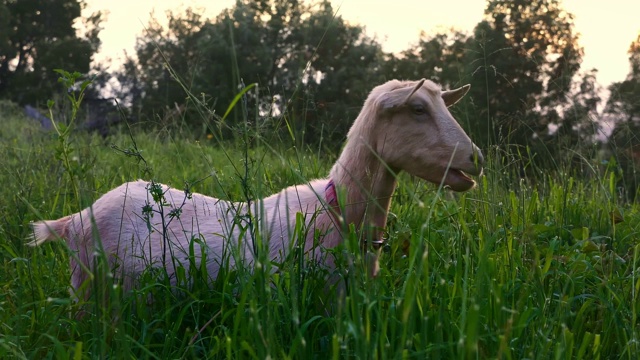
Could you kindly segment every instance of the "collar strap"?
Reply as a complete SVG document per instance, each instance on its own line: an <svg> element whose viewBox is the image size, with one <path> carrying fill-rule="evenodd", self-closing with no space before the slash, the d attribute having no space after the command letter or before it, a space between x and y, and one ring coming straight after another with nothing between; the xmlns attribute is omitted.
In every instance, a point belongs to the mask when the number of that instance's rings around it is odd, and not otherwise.
<svg viewBox="0 0 640 360"><path fill-rule="evenodd" d="M326 186L325 189L325 198L326 202L334 211L336 215L340 216L340 208L338 202L337 193L334 181L330 180Z"/></svg>

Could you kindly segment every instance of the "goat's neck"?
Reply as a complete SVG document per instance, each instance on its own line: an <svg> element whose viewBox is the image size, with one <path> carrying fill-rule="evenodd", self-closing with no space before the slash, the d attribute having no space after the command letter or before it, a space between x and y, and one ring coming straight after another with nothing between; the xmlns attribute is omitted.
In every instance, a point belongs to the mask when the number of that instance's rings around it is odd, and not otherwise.
<svg viewBox="0 0 640 360"><path fill-rule="evenodd" d="M380 240L382 230L386 224L391 198L397 184L396 178L392 171L386 166L366 143L361 142L348 142L338 160L330 172L330 177L334 182L339 193L343 193L342 200L339 205L343 210L342 215L347 226L352 223L356 225L357 230L363 230L365 238L376 240Z"/></svg>

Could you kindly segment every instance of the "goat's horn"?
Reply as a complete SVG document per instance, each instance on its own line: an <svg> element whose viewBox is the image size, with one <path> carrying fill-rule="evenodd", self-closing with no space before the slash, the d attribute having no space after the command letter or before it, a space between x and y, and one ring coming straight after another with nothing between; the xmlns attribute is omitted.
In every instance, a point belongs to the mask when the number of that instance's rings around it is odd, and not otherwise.
<svg viewBox="0 0 640 360"><path fill-rule="evenodd" d="M413 95L416 92L420 89L426 80L426 79L423 78L423 79L418 82L418 83L406 98L404 102L405 105Z"/></svg>

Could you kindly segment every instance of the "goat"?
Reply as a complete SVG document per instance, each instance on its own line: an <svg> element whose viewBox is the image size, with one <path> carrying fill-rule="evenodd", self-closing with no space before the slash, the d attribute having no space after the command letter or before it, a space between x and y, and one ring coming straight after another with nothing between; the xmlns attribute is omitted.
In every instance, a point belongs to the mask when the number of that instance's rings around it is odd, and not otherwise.
<svg viewBox="0 0 640 360"><path fill-rule="evenodd" d="M320 261L329 269L335 269L335 259L327 255L326 249L334 248L343 242L346 228L353 224L364 242L380 245L399 171L404 171L430 182L446 186L455 191L465 191L474 187L476 182L466 174L476 176L482 173L483 156L448 111L448 107L459 101L469 90L469 84L451 91L443 91L433 82L423 79L419 81L389 81L373 89L348 134L346 144L327 178L289 187L273 195L253 203L257 222L264 232L269 259L280 260L291 251L297 213L303 213L308 231L303 246L305 252ZM234 246L240 256L229 257L230 265L254 263L255 255L249 235L239 229L237 221L250 210L246 203L235 203L194 193L187 197L184 192L161 185L164 206L182 210L180 214L148 217L150 211L159 214L159 202L149 202L149 183L140 180L126 183L106 193L90 207L61 219L34 223L30 245L34 246L61 238L65 239L71 251L72 294L89 298L89 286L81 290L83 283L90 278L97 250L101 249L126 289L135 288L135 279L148 265L164 267L170 277L175 275L176 265L188 268L189 246L195 246L196 257L203 250L207 255L206 269L213 279L217 276L227 246ZM372 251L373 259L370 272L374 277L378 266L377 251Z"/></svg>

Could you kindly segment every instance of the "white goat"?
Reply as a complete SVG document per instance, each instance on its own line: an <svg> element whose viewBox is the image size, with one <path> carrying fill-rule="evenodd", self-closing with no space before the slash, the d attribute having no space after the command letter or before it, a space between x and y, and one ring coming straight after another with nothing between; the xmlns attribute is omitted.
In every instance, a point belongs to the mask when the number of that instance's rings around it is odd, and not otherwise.
<svg viewBox="0 0 640 360"><path fill-rule="evenodd" d="M450 91L442 91L434 82L423 80L418 81L390 81L373 89L348 134L346 145L327 178L289 187L278 193L254 203L257 212L253 211L268 247L270 259L281 260L292 249L293 233L297 213L303 213L309 231L304 246L305 252L315 251L315 258L329 268L335 268L334 259L324 251L343 243L344 229L353 224L364 242L379 243L386 223L391 198L397 183L397 173L404 171L436 184L443 184L456 191L467 191L476 183L464 173L478 176L482 171L483 156L447 110L468 92L469 85ZM106 193L89 208L57 220L33 223L33 246L63 238L75 255L70 256L73 290L76 296L89 297L89 286L80 288L91 275L98 246L102 248L115 272L125 288L133 288L137 276L149 265L164 266L170 276L174 275L176 263L188 268L187 254L191 242L195 248L196 257L204 250L207 255L207 270L212 277L217 276L224 252L235 246L237 256L229 256L230 265L240 262L251 264L255 257L250 237L237 226L239 218L248 213L246 204L230 202L195 193L187 200L184 192L162 186L168 208L181 210L180 217L158 216L159 205L150 199L149 183L140 180L126 183ZM155 217L145 216L142 208L153 206ZM377 271L377 258L375 254L371 274ZM201 238L203 242L193 242L193 238Z"/></svg>

